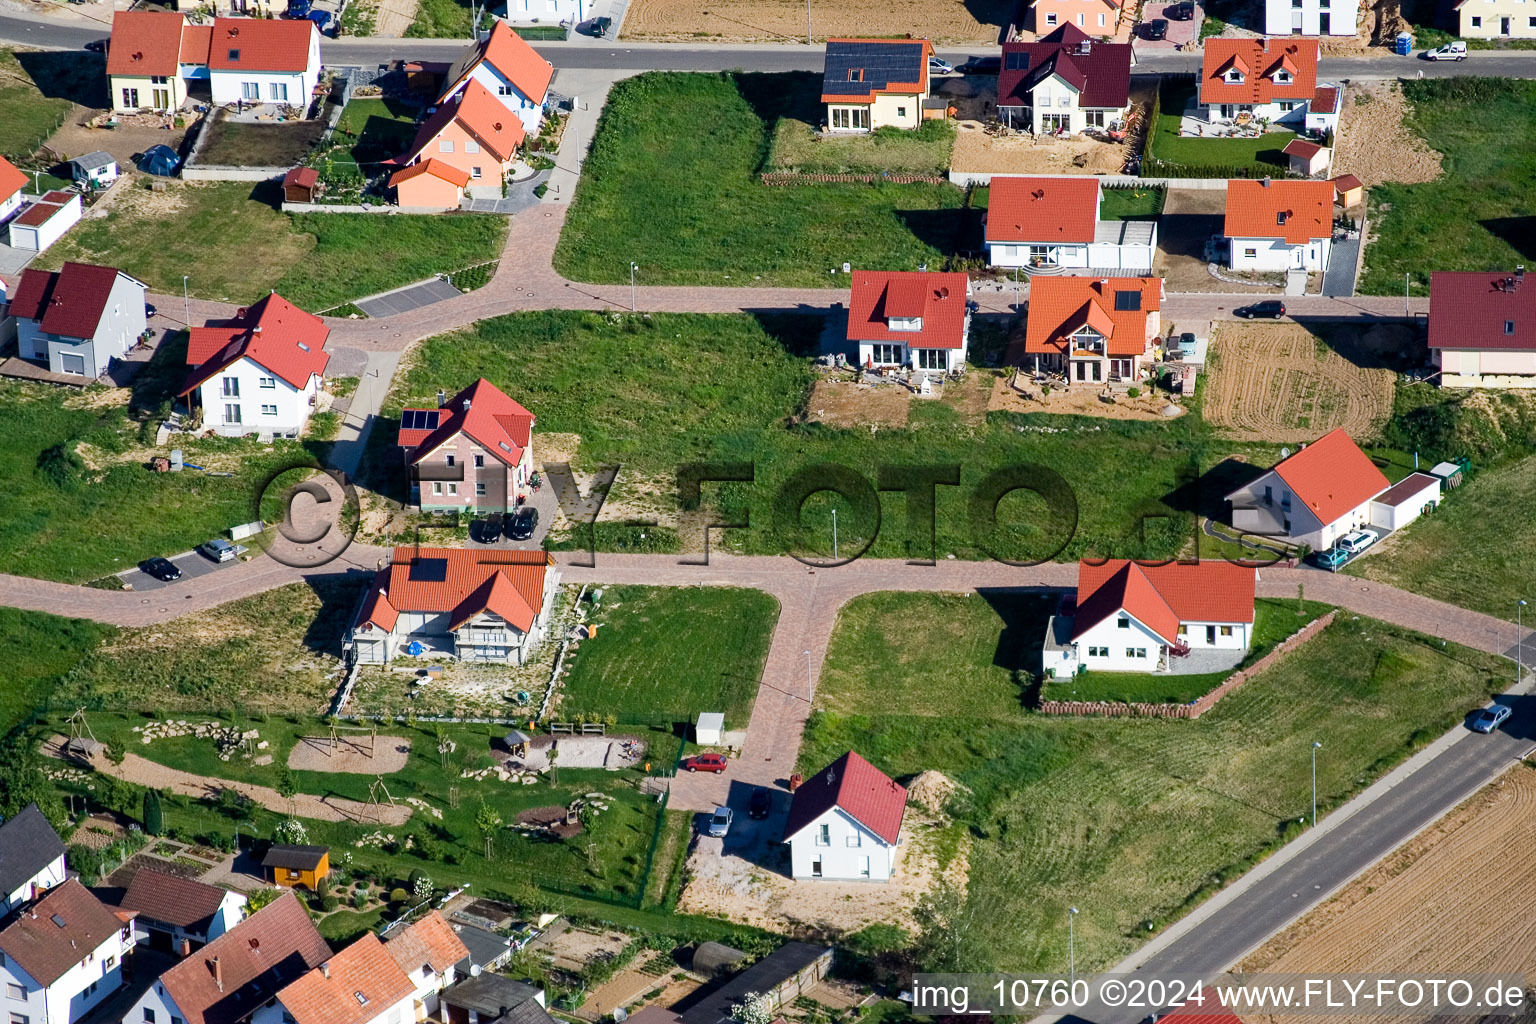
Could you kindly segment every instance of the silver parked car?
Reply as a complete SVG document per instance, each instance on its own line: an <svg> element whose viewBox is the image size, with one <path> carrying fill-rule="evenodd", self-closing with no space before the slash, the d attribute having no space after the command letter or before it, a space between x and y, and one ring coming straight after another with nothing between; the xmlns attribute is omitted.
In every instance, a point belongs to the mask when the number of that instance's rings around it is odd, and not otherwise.
<svg viewBox="0 0 1536 1024"><path fill-rule="evenodd" d="M725 806L716 806L707 826L707 834L712 837L726 837L733 819L732 809Z"/></svg>

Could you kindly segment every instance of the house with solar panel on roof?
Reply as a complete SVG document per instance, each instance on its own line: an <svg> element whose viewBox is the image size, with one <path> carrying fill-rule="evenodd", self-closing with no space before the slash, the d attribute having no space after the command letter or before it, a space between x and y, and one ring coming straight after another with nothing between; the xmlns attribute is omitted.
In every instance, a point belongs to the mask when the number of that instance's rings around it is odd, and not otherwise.
<svg viewBox="0 0 1536 1024"><path fill-rule="evenodd" d="M945 100L930 96L929 59L934 52L929 40L839 38L827 40L821 102L827 106L825 129L834 133L868 132L881 127L916 129L924 120L944 117Z"/></svg>
<svg viewBox="0 0 1536 1024"><path fill-rule="evenodd" d="M1102 191L1098 177L1038 177L998 175L991 178L989 206L984 216L984 234L990 266L1023 269L1032 274L1069 273L1093 273L1117 271L1151 272L1157 239L1156 221L1099 219Z"/></svg>
<svg viewBox="0 0 1536 1024"><path fill-rule="evenodd" d="M1164 282L1155 277L1101 278L1050 276L1032 279L1025 328L1022 363L1034 370L1062 374L1070 384L1136 384L1152 361L1160 331L1160 313Z"/></svg>
<svg viewBox="0 0 1536 1024"><path fill-rule="evenodd" d="M908 791L855 752L848 751L795 790L782 841L791 848L791 874L795 879L889 881L896 869Z"/></svg>
<svg viewBox="0 0 1536 1024"><path fill-rule="evenodd" d="M1070 134L1092 129L1107 129L1117 122L1123 122L1129 111L1129 84L1132 56L1130 44L1095 41L1076 26L1065 24L1034 42L1009 42L1002 45L1002 64L998 78L998 116L1007 126L1041 134Z"/></svg>
<svg viewBox="0 0 1536 1024"><path fill-rule="evenodd" d="M404 408L397 441L406 469L411 475L411 503L426 512L464 511L468 513L513 511L521 498L528 498L533 470L532 439L535 415L482 377L450 399L440 391L436 408Z"/></svg>
<svg viewBox="0 0 1536 1024"><path fill-rule="evenodd" d="M234 318L190 329L187 350L188 373L178 393L194 414L201 411L203 428L224 436L297 437L305 428L315 405L329 356L323 349L330 332L320 318L299 309L274 292L249 307L239 309Z"/></svg>
<svg viewBox="0 0 1536 1024"><path fill-rule="evenodd" d="M560 574L547 553L541 550L435 548L398 548L394 551L392 564L378 572L346 640L361 664L384 664L399 656L449 656L468 661L522 665L533 655L548 629Z"/></svg>

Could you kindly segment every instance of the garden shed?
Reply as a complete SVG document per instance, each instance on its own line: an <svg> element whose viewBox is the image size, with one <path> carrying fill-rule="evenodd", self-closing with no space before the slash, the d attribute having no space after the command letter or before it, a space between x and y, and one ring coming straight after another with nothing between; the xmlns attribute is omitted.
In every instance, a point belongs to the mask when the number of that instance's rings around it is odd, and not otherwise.
<svg viewBox="0 0 1536 1024"><path fill-rule="evenodd" d="M315 203L319 190L319 177L317 169L309 167L296 167L288 170L283 179L284 201L291 203Z"/></svg>
<svg viewBox="0 0 1536 1024"><path fill-rule="evenodd" d="M117 162L110 154L104 151L95 151L75 158L69 161L70 172L73 181L97 188L104 188L116 181L120 174Z"/></svg>
<svg viewBox="0 0 1536 1024"><path fill-rule="evenodd" d="M704 712L699 715L695 727L695 742L702 746L716 746L721 745L724 722L723 713L715 712Z"/></svg>

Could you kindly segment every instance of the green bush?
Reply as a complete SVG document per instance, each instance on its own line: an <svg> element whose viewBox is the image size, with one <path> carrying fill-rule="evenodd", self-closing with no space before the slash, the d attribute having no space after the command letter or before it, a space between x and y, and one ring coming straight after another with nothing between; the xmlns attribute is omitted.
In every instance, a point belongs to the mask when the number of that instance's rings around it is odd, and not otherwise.
<svg viewBox="0 0 1536 1024"><path fill-rule="evenodd" d="M407 892L404 888L396 887L390 890L389 899L390 903L401 904L406 902L409 897Z"/></svg>
<svg viewBox="0 0 1536 1024"><path fill-rule="evenodd" d="M145 790L143 798L143 826L146 833L153 836L160 836L164 829L163 813L160 795L157 790L151 788Z"/></svg>
<svg viewBox="0 0 1536 1024"><path fill-rule="evenodd" d="M328 913L337 910L340 905L339 899L333 895L323 896L322 903L323 910Z"/></svg>

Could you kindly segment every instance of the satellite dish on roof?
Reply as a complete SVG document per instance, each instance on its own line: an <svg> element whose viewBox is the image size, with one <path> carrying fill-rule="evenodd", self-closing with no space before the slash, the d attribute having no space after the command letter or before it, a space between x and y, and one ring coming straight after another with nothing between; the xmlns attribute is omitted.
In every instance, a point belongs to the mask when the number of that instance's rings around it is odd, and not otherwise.
<svg viewBox="0 0 1536 1024"><path fill-rule="evenodd" d="M1282 447L1280 454L1282 459L1287 458L1291 455L1290 447Z"/></svg>

